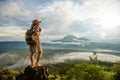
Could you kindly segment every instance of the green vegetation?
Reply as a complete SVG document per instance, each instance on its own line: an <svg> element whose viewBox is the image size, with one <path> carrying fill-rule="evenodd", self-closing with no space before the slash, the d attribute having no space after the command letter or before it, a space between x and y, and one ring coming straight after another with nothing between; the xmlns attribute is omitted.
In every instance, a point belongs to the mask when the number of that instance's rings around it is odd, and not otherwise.
<svg viewBox="0 0 120 80"><path fill-rule="evenodd" d="M19 72L21 71L15 70L3 69L0 69L0 80L16 80L16 76L21 73Z"/></svg>
<svg viewBox="0 0 120 80"><path fill-rule="evenodd" d="M89 65L86 63L79 63L75 64L69 71L67 71L68 78L69 77L73 80L88 80L86 79L93 80L105 80L103 79L104 75L104 71L103 73L104 69L102 67L95 65L89 64Z"/></svg>
<svg viewBox="0 0 120 80"><path fill-rule="evenodd" d="M94 63L86 62L79 62L77 61L72 64L68 63L60 63L55 65L51 65L50 68L51 69L53 69L49 71L51 72L49 77L57 80L119 80L120 78L120 65L119 63L113 64L115 63L105 62L99 62L98 64Z"/></svg>
<svg viewBox="0 0 120 80"><path fill-rule="evenodd" d="M120 80L120 61L118 62L117 63L113 65L113 69L115 73L114 78L115 76L115 80Z"/></svg>
<svg viewBox="0 0 120 80"><path fill-rule="evenodd" d="M115 63L105 62L93 63L87 62L73 61L75 62L70 63L72 62L53 64L49 64L45 66L48 66L49 70L49 80L119 80L120 78L120 62ZM15 80L15 76L21 73L21 71L16 70L0 69L0 80Z"/></svg>

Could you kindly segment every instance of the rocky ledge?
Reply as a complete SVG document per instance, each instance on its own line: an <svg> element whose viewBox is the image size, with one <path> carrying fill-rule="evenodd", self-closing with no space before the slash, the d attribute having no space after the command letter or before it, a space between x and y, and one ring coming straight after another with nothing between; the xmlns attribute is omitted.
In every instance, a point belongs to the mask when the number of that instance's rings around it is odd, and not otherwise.
<svg viewBox="0 0 120 80"><path fill-rule="evenodd" d="M16 80L48 80L48 76L49 76L48 72L48 68L44 66L41 66L32 68L29 66L25 68L24 73L22 73L17 76L16 75Z"/></svg>

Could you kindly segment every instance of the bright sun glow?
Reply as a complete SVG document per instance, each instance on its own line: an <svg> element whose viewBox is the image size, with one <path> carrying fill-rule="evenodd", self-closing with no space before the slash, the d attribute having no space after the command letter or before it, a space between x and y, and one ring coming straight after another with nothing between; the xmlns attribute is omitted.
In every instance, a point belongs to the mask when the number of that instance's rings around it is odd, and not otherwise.
<svg viewBox="0 0 120 80"><path fill-rule="evenodd" d="M120 21L119 23L120 19L120 16L118 14L112 13L104 13L106 14L101 14L101 16L99 18L99 23L103 28L104 29L112 29L117 26L120 25Z"/></svg>
<svg viewBox="0 0 120 80"><path fill-rule="evenodd" d="M120 22L120 15L116 12L117 13L113 12L105 12L104 10L104 13L99 15L97 19L98 19L97 24L101 26L99 30L99 34L102 39L106 39L110 34L111 36L111 32L114 32L116 29L119 29L117 28L120 24L119 20ZM114 30L114 31L113 31L113 30Z"/></svg>
<svg viewBox="0 0 120 80"><path fill-rule="evenodd" d="M105 39L107 35L105 32L101 32L100 35L102 39Z"/></svg>

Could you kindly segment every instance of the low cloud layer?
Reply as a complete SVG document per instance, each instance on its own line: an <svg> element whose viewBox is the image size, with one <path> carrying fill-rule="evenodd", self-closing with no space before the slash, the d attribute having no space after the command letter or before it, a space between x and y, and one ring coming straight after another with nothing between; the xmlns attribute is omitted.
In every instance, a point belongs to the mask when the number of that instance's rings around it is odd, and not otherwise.
<svg viewBox="0 0 120 80"><path fill-rule="evenodd" d="M72 52L70 53L62 54L58 54L52 55L52 57L45 59L46 58L42 58L41 63L44 64L54 64L62 62L65 62L69 60L71 61L78 60L84 60L88 61L90 60L89 57L90 56L93 54L90 52ZM9 54L1 54L0 57L1 61L0 62L1 62L1 66L0 67L15 68L21 68L26 66L30 64L30 61L28 56L22 56L15 54L17 55L13 54L15 55ZM111 62L115 62L120 61L120 56L113 55L100 53L97 53L98 57L98 60L102 61ZM3 61L5 60L5 61L3 64L2 61ZM11 59L11 61L8 60Z"/></svg>

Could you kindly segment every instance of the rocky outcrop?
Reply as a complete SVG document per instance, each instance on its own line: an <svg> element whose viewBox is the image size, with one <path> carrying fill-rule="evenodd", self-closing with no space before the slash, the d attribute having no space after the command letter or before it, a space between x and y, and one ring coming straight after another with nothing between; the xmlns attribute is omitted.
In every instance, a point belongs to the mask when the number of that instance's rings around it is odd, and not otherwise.
<svg viewBox="0 0 120 80"><path fill-rule="evenodd" d="M16 80L48 80L48 76L49 76L48 72L48 68L43 66L39 66L39 67L32 68L29 66L25 68L24 73L22 73L17 76L16 75Z"/></svg>

